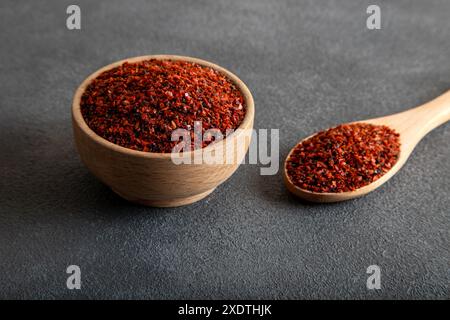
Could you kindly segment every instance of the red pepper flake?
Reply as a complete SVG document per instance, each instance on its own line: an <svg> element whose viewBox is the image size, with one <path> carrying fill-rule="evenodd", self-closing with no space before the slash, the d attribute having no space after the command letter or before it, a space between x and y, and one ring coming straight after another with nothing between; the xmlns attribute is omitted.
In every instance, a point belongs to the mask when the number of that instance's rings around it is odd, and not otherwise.
<svg viewBox="0 0 450 320"><path fill-rule="evenodd" d="M341 125L318 133L312 137L298 144L288 158L286 166L288 176L292 183L302 189L320 193L335 193L353 191L371 183L381 177L397 162L400 152L400 142L398 133L386 126L361 123Z"/></svg>
<svg viewBox="0 0 450 320"><path fill-rule="evenodd" d="M227 129L237 129L245 117L245 100L239 89L223 74L209 67L186 61L162 60L152 59L135 63L126 62L120 66L104 72L94 79L87 87L81 98L81 112L88 126L100 136L113 143L135 150L166 153L171 152L177 141L171 141L172 131L179 128L189 130L193 127L194 121L202 121L202 134L209 129L219 129L225 137ZM191 148L204 147L214 141L204 141L201 146L196 146L192 140Z"/></svg>

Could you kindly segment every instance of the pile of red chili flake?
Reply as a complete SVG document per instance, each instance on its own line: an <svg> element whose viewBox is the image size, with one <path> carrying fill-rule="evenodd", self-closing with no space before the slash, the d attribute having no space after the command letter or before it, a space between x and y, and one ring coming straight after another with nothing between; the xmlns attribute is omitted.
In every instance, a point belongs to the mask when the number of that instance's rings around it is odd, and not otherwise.
<svg viewBox="0 0 450 320"><path fill-rule="evenodd" d="M172 131L179 128L191 131L191 145L194 150L194 121L202 121L202 134L209 129L218 129L225 135L227 129L236 129L244 119L246 107L242 93L225 75L209 67L186 61L160 60L152 59L135 63L127 63L102 73L88 85L81 99L81 112L88 126L99 135L111 142L127 148L149 152L171 153L173 147L179 142L171 140ZM204 141L201 147L207 146L212 141Z"/></svg>
<svg viewBox="0 0 450 320"><path fill-rule="evenodd" d="M362 123L342 125L320 132L297 145L289 157L286 166L288 176L292 183L302 189L322 193L326 192L333 193L352 191L364 186L378 179L394 166L399 156L400 152L399 134L386 126L375 125Z"/></svg>

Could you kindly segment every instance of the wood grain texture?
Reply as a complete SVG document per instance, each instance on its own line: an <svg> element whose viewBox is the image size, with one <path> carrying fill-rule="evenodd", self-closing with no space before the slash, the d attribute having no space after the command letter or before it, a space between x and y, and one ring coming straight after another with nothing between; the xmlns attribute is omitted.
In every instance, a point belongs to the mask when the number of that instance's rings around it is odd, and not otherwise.
<svg viewBox="0 0 450 320"><path fill-rule="evenodd" d="M287 161L295 147L288 154L284 163L283 175L286 186L290 192L303 199L314 202L336 202L348 200L362 196L376 189L385 183L399 171L408 159L415 147L426 134L435 128L450 120L450 90L444 94L433 100L421 106L389 116L354 122L352 123L368 123L376 125L385 125L393 129L400 134L400 157L394 166L384 175L370 184L351 192L333 193L318 193L302 189L294 185L288 176L286 167ZM297 144L304 140L308 139L309 137L298 142Z"/></svg>
<svg viewBox="0 0 450 320"><path fill-rule="evenodd" d="M123 198L140 204L161 207L172 207L190 204L205 197L232 175L244 158L251 140L245 137L247 130L253 129L254 111L254 103L252 95L244 83L235 75L223 68L212 63L191 57L168 55L150 55L121 60L100 69L86 78L76 91L73 99L72 110L72 121L76 146L82 160L89 170L104 183ZM227 137L222 141L212 144L205 148L186 153L187 157L205 157L210 155L221 154L223 161L217 164L175 164L172 160L170 153L155 153L132 150L112 143L99 136L88 127L81 114L80 105L81 96L90 82L101 73L125 62L136 62L149 59L165 59L189 61L213 68L224 74L237 86L244 96L247 108L245 117L239 128L244 130L238 130ZM227 163L224 158L233 153L233 161ZM239 147L245 152L237 152Z"/></svg>

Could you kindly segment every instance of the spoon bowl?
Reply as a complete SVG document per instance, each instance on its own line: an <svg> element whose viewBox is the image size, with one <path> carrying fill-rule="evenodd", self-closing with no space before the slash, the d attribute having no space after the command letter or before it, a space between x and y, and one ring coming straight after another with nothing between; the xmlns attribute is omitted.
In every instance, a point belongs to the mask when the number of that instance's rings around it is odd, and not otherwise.
<svg viewBox="0 0 450 320"><path fill-rule="evenodd" d="M334 193L325 192L321 193L307 190L294 185L287 173L287 162L292 153L297 145L315 135L313 135L299 141L291 150L287 156L284 165L283 173L286 186L291 193L305 200L313 202L336 202L348 200L362 196L376 189L382 185L395 175L403 166L411 154L415 147L425 135L435 128L450 120L450 90L444 94L433 100L421 106L399 113L391 115L367 120L352 122L353 123L366 123L376 125L384 125L394 130L400 134L400 155L397 161L393 167L378 179L367 185L353 191Z"/></svg>

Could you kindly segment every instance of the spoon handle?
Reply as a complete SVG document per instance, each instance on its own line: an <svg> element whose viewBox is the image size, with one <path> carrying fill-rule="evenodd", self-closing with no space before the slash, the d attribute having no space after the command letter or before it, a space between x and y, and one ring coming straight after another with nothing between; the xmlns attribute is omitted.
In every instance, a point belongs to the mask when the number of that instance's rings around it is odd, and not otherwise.
<svg viewBox="0 0 450 320"><path fill-rule="evenodd" d="M415 117L417 121L423 123L424 135L444 123L450 120L450 91L447 92L438 97L431 101L423 105L413 109L409 112L413 112Z"/></svg>
<svg viewBox="0 0 450 320"><path fill-rule="evenodd" d="M396 130L401 136L402 145L404 146L406 150L412 151L415 145L428 133L440 125L450 120L450 91L447 92L438 97L433 100L415 108L411 109L392 115L370 120L369 122L376 124L384 124Z"/></svg>

